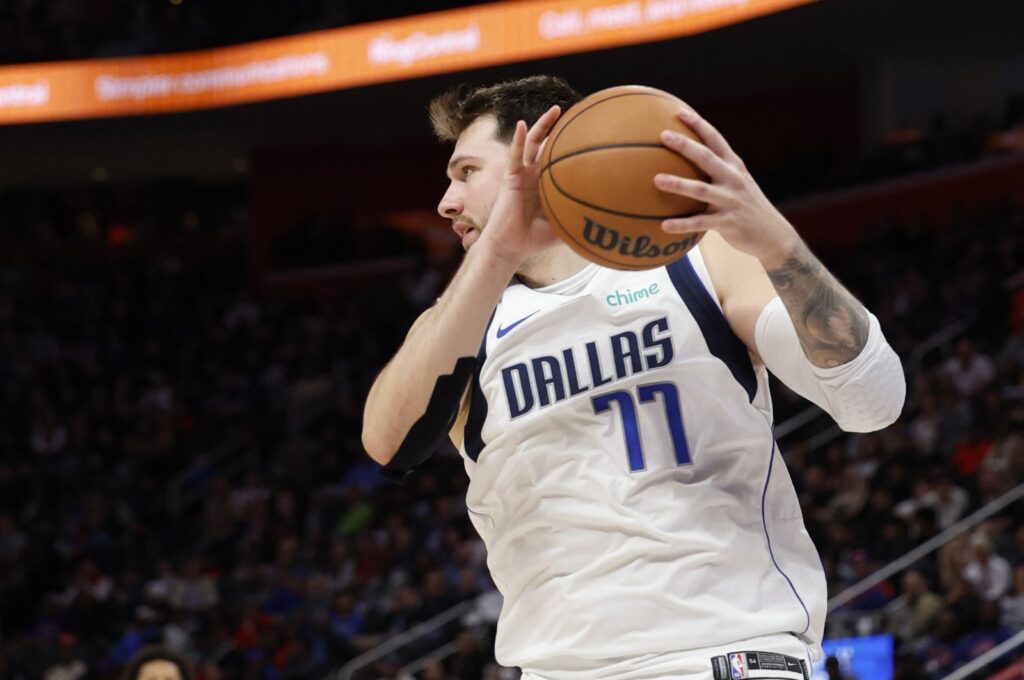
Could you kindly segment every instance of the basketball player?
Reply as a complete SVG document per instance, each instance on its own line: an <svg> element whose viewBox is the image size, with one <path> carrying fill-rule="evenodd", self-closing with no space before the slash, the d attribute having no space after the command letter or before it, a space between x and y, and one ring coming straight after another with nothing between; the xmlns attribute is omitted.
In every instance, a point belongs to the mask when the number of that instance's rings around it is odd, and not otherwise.
<svg viewBox="0 0 1024 680"><path fill-rule="evenodd" d="M829 412L847 431L873 431L894 422L903 407L905 384L899 360L884 339L877 321L815 258L786 219L770 204L721 134L689 107L679 113L704 144L667 132L661 142L705 170L707 183L659 174L656 187L708 203L706 213L663 223L673 233L707 232L698 247L670 266L635 273L606 269L582 259L555 237L540 208L537 188L542 142L560 114L580 97L559 78L534 77L435 99L430 109L439 138L456 143L447 169L451 182L438 207L467 249L463 263L441 298L415 322L401 348L377 379L367 399L362 438L368 454L397 476L420 464L448 433L462 454L469 477L467 509L488 550L488 567L504 599L496 640L496 658L531 679L662 678L807 678L810 662L820 657L826 594L822 565L804 527L794 489L773 438L767 371Z"/></svg>

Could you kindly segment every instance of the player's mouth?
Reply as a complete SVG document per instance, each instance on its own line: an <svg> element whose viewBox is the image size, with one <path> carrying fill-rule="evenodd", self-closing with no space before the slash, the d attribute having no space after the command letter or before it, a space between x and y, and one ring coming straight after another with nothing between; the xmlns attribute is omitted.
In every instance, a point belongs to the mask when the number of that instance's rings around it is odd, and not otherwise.
<svg viewBox="0 0 1024 680"><path fill-rule="evenodd" d="M479 238L479 231L474 228L468 228L464 233L462 237L462 246L465 251Z"/></svg>

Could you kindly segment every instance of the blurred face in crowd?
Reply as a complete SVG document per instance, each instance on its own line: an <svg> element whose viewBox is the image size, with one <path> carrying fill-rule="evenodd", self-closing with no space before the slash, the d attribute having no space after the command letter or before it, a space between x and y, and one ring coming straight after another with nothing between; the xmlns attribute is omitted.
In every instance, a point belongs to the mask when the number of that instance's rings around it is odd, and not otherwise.
<svg viewBox="0 0 1024 680"><path fill-rule="evenodd" d="M438 206L439 214L452 221L452 228L462 241L463 248L467 250L477 240L488 219L496 198L508 157L509 146L495 137L497 122L493 116L487 114L477 119L464 130L457 141L448 166L449 186Z"/></svg>
<svg viewBox="0 0 1024 680"><path fill-rule="evenodd" d="M164 660L154 660L146 663L141 667L137 676L137 680L183 680L180 670L176 664L170 661Z"/></svg>
<svg viewBox="0 0 1024 680"><path fill-rule="evenodd" d="M927 585L923 577L919 572L913 571L905 572L903 579L903 588L906 593L913 597L923 594L927 589Z"/></svg>

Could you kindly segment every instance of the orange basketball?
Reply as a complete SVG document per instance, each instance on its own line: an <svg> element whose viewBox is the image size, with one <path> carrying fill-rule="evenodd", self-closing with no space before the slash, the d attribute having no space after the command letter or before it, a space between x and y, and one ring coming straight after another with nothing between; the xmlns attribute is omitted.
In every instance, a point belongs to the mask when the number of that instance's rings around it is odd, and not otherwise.
<svg viewBox="0 0 1024 680"><path fill-rule="evenodd" d="M702 212L706 204L662 191L655 187L653 177L662 172L706 181L705 173L660 142L661 130L672 129L699 140L696 134L677 118L683 102L662 90L640 86L621 86L602 90L585 98L563 114L551 132L544 147L540 191L545 214L555 230L570 247L589 260L615 269L640 270L661 266L682 256L699 241L703 234L668 234L661 229L662 220Z"/></svg>

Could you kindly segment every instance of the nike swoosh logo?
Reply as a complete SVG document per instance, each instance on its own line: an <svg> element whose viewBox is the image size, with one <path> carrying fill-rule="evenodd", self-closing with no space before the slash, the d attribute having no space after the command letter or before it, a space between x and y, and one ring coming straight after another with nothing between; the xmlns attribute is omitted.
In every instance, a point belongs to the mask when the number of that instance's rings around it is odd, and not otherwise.
<svg viewBox="0 0 1024 680"><path fill-rule="evenodd" d="M503 327L499 324L496 336L500 339L510 332L515 328L537 313L540 310L537 310L505 327Z"/></svg>

